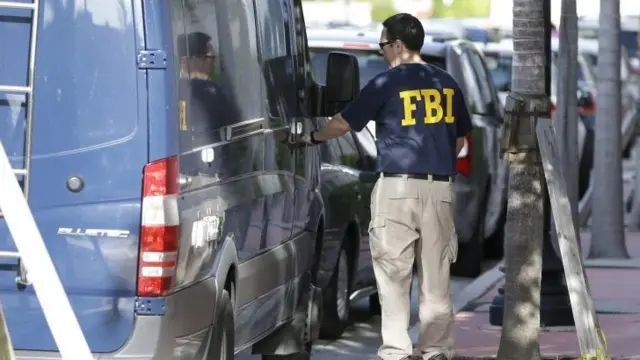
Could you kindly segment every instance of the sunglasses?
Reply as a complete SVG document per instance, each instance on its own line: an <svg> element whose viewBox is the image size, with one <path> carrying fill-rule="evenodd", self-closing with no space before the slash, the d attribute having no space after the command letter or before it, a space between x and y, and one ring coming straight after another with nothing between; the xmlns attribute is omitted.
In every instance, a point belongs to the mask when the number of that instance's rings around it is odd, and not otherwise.
<svg viewBox="0 0 640 360"><path fill-rule="evenodd" d="M385 42L381 42L380 41L379 46L381 50L386 46L395 42L395 40L389 40Z"/></svg>

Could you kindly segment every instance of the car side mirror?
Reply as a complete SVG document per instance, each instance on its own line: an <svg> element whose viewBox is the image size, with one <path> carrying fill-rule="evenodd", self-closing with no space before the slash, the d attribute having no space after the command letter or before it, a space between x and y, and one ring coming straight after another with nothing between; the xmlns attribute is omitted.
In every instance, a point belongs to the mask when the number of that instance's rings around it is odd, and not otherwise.
<svg viewBox="0 0 640 360"><path fill-rule="evenodd" d="M354 55L341 52L329 52L327 62L327 68L326 85L324 90L325 108L325 116L332 116L345 108L347 104L356 99L359 94L360 90L359 68L357 59Z"/></svg>

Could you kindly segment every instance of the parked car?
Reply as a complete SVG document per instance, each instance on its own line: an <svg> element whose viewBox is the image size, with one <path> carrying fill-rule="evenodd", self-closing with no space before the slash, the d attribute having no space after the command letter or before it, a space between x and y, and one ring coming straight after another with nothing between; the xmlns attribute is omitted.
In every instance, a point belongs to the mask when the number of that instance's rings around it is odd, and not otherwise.
<svg viewBox="0 0 640 360"><path fill-rule="evenodd" d="M330 116L324 109L336 107L323 96L327 89L312 80L301 0L102 1L87 0L81 5L45 0L36 4L51 14L39 27L36 51L29 51L31 12L24 1L0 3L0 33L4 39L0 56L0 139L15 168L28 167L17 172L23 181L35 221L60 279L90 349L96 358L131 359L234 359L234 354L247 349L268 359L307 359L319 327L322 296L318 285L323 279L319 264L333 229L326 227L324 202L320 193L320 152L317 148L295 149L296 136L314 128L314 118ZM57 346L40 303L29 280L29 263L25 271L4 218L0 218L1 286L0 297L12 343L19 360L61 358ZM356 78L359 71L354 56L333 53L330 68L338 77L326 79L327 85L343 87L332 99L346 104L360 92L356 83L350 89L342 76ZM34 89L24 89L30 63L36 62ZM33 128L24 120L27 100L33 108ZM24 151L32 143L34 152Z"/></svg>
<svg viewBox="0 0 640 360"><path fill-rule="evenodd" d="M621 46L630 57L631 58L637 58L638 50L638 26L639 22L637 16L621 16L620 21L620 38ZM581 39L589 39L597 42L598 38L598 31L600 27L599 18L592 18L584 17L578 20L578 34Z"/></svg>
<svg viewBox="0 0 640 360"><path fill-rule="evenodd" d="M506 212L507 168L506 163L499 153L499 135L501 131L503 119L499 100L482 55L470 42L462 40L451 40L440 42L427 41L422 50L423 59L430 64L443 68L451 73L464 91L474 124L473 132L467 137L466 144L458 159L458 173L454 186L456 194L455 215L455 225L460 244L458 260L452 267L453 273L464 276L474 276L479 274L486 247L489 253L500 253L502 249L503 227ZM318 82L323 83L326 72L327 54L333 51L347 52L357 57L360 70L360 78L361 86L376 75L388 68L379 52L379 33L321 30L308 32L312 70ZM375 157L375 147L369 146L369 157ZM375 135L374 122L369 125Z"/></svg>
<svg viewBox="0 0 640 360"><path fill-rule="evenodd" d="M368 228L371 217L370 213L371 195L375 182L375 177L367 176L375 169L375 158L371 158L367 150L375 140L366 128L362 132L351 132L341 137L329 140L319 145L321 165L321 185L320 189L325 207L323 242L324 248L320 265L318 285L322 290L324 300L320 336L325 339L336 339L340 337L348 324L351 302L364 298L369 298L371 311L379 314L380 308L370 252ZM323 127L329 118L317 118L317 127Z"/></svg>
<svg viewBox="0 0 640 360"><path fill-rule="evenodd" d="M499 42L483 43L474 43L482 52L486 59L501 100L503 104L510 90L512 71L513 43L513 39L507 39ZM585 55L579 52L577 59L578 67L576 68L577 74L577 81L581 86L595 95L594 77L591 65ZM552 52L553 58L551 62L555 64L559 46L557 38L552 38ZM580 110L587 114L592 115L594 108L585 107Z"/></svg>
<svg viewBox="0 0 640 360"><path fill-rule="evenodd" d="M635 145L637 139L633 135L637 116L640 104L640 75L633 71L627 47L623 46L621 48L620 68L621 86L621 102L622 106L621 111L623 131L622 135L624 146L623 156L629 159L631 150ZM590 72L593 75L588 79L590 88L595 89L597 76L598 52L598 40L583 39L579 42L580 52L585 59Z"/></svg>
<svg viewBox="0 0 640 360"><path fill-rule="evenodd" d="M595 62L597 65L597 41L586 39L579 39L578 46L577 68L578 92L578 108L580 121L578 125L580 163L579 168L579 191L580 197L586 193L590 183L593 164L593 156L596 107L597 103L595 83L596 79ZM638 93L638 84L637 77L629 69L629 61L623 49L621 61L623 104L622 114L623 120L622 128L623 144L627 153L633 146L634 137L632 135L637 115ZM506 40L498 43L475 44L482 49L503 102L510 90L511 68L513 52L513 40ZM552 38L552 92L551 96L552 104L552 110L555 110L556 93L558 76L554 75L557 71L557 56L559 49L559 42L558 38Z"/></svg>

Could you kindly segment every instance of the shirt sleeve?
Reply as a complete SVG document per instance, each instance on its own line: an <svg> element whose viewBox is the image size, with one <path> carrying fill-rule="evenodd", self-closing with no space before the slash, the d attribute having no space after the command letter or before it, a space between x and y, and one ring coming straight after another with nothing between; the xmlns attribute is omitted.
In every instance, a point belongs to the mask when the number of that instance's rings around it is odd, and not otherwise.
<svg viewBox="0 0 640 360"><path fill-rule="evenodd" d="M378 82L376 77L367 83L362 89L358 98L351 102L341 113L342 117L348 122L352 130L359 132L367 125L369 121L375 120L379 110L386 100L386 93L384 88Z"/></svg>
<svg viewBox="0 0 640 360"><path fill-rule="evenodd" d="M455 113L456 137L458 138L466 136L472 129L472 124L470 116L468 109L462 90L459 88L457 88L453 98Z"/></svg>

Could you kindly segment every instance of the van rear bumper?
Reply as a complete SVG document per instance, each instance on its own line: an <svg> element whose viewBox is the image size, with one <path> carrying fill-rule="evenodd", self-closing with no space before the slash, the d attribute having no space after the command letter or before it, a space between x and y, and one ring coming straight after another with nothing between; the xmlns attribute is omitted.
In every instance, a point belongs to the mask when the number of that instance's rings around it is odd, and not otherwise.
<svg viewBox="0 0 640 360"><path fill-rule="evenodd" d="M161 316L135 316L135 325L128 341L122 348L115 352L94 354L94 359L158 360L178 359L183 360L196 360L195 356L200 348L206 348L214 318L220 288L215 278L212 277L185 288L171 295L166 298L166 314ZM59 352L16 351L17 360L36 360L61 359Z"/></svg>

